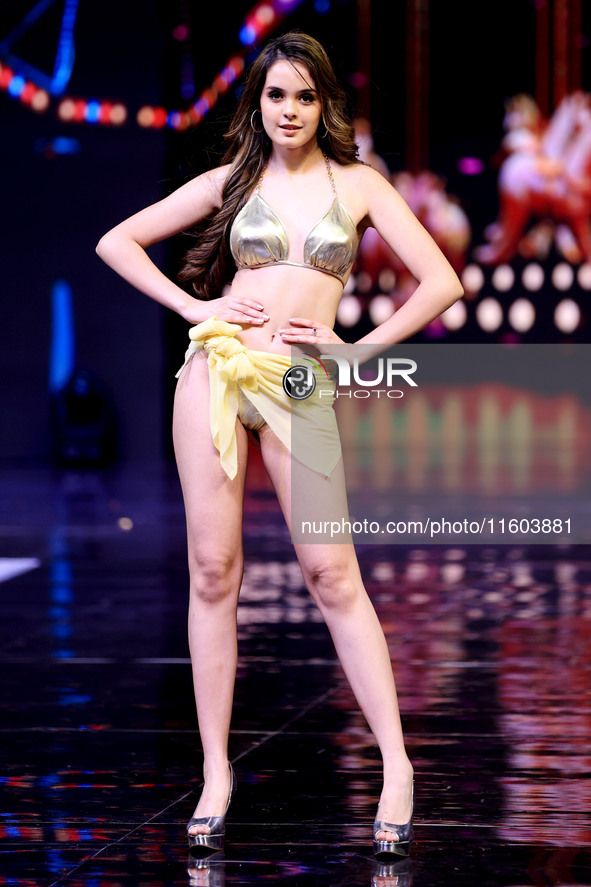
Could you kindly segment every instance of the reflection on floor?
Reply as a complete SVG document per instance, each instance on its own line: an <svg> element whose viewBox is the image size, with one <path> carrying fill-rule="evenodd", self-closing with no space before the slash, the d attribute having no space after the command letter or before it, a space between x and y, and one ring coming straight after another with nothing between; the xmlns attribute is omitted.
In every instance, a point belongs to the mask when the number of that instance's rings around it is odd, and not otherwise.
<svg viewBox="0 0 591 887"><path fill-rule="evenodd" d="M410 859L388 867L373 862L370 831L380 787L380 759L334 654L330 637L305 589L275 503L264 486L248 494L245 523L246 568L239 612L240 659L230 746L239 788L231 809L225 851L204 862L188 856L184 828L200 792L200 759L186 636L187 577L182 505L174 469L168 466L123 474L3 472L0 510L2 618L0 622L0 654L3 660L1 745L3 797L1 825L0 885L228 885L279 881L286 885L456 885L591 884L591 561L588 547L367 546L359 550L362 571L390 643L408 747L416 778L416 837Z"/></svg>

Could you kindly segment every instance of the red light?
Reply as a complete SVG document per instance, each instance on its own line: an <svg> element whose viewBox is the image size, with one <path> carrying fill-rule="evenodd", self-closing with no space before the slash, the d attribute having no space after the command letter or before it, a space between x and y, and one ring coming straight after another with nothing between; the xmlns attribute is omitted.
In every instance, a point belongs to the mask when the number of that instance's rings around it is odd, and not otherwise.
<svg viewBox="0 0 591 887"><path fill-rule="evenodd" d="M98 119L101 124L109 124L111 121L111 111L112 107L111 103L107 102L103 102L100 106Z"/></svg>
<svg viewBox="0 0 591 887"><path fill-rule="evenodd" d="M0 73L0 88L7 89L14 76L14 72L8 67L2 66Z"/></svg>
<svg viewBox="0 0 591 887"><path fill-rule="evenodd" d="M155 108L152 126L155 128L161 128L165 126L167 122L167 111L163 108Z"/></svg>
<svg viewBox="0 0 591 887"><path fill-rule="evenodd" d="M38 88L31 82L27 82L25 86L21 92L20 97L21 102L25 104L29 104L32 100Z"/></svg>
<svg viewBox="0 0 591 887"><path fill-rule="evenodd" d="M87 105L86 101L82 100L76 100L74 104L73 120L77 122L82 122L85 118Z"/></svg>

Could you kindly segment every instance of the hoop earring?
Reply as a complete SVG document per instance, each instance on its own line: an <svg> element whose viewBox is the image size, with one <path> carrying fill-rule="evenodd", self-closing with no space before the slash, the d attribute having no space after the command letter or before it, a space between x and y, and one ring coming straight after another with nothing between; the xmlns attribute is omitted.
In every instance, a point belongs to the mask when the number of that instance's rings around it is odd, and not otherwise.
<svg viewBox="0 0 591 887"><path fill-rule="evenodd" d="M253 118L258 109L254 109L252 113L250 119L250 124L251 128L254 133L259 134L263 132L263 129L259 130L255 129L254 125L253 124Z"/></svg>

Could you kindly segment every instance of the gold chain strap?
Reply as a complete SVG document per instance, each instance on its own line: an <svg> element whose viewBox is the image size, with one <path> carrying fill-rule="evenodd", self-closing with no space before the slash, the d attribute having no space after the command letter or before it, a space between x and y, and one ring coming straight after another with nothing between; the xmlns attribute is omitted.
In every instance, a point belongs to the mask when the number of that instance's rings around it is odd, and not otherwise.
<svg viewBox="0 0 591 887"><path fill-rule="evenodd" d="M333 192L335 196L337 196L337 192L331 165L327 154L323 152L323 156L325 161L325 163Z"/></svg>

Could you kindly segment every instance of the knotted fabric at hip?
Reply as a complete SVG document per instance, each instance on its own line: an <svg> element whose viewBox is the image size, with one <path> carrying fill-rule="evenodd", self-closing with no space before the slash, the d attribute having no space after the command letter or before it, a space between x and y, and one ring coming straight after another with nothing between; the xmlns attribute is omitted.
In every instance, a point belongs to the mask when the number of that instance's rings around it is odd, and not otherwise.
<svg viewBox="0 0 591 887"><path fill-rule="evenodd" d="M222 468L231 479L237 475L237 453L236 422L239 411L241 393L248 399L286 448L305 465L328 478L341 456L340 439L332 405L334 385L330 380L317 379L318 385L312 396L303 402L291 401L283 387L283 376L292 365L292 358L287 355L250 349L235 337L243 328L238 324L221 321L214 316L190 329L189 334L191 341L185 356L185 362L177 374L177 379L195 352L204 349L208 355L210 398L210 424L213 442L219 452ZM293 429L291 420L295 417L297 421Z"/></svg>

